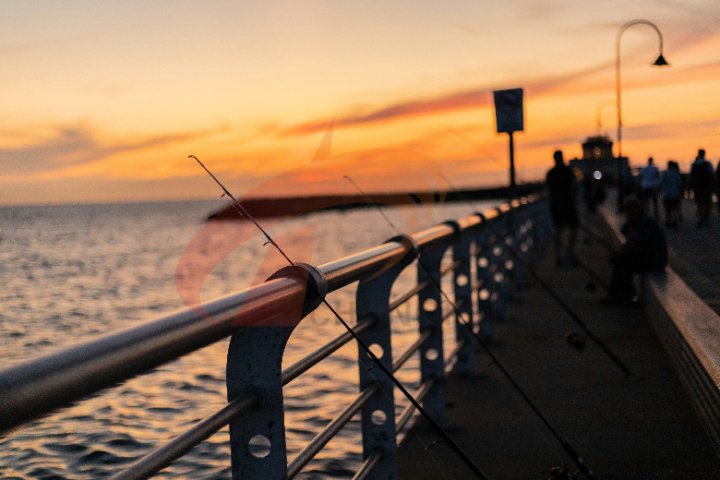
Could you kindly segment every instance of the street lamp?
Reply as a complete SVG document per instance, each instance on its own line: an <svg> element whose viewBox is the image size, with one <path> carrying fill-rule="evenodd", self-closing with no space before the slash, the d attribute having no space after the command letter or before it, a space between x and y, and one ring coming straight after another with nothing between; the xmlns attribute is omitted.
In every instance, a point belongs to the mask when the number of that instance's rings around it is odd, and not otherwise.
<svg viewBox="0 0 720 480"><path fill-rule="evenodd" d="M658 27L653 23L644 19L636 19L623 24L620 28L616 36L615 47L616 100L617 122L618 166L617 164L618 197L618 205L620 205L621 199L620 190L622 174L622 122L621 91L620 44L623 33L629 28L635 25L647 25L654 29L658 35L659 39L659 54L657 58L651 65L656 66L668 66L669 64L663 56L663 39L662 34Z"/></svg>
<svg viewBox="0 0 720 480"><path fill-rule="evenodd" d="M605 108L610 107L614 107L616 102L614 100L606 98L600 101L596 106L596 125L598 134L602 134L602 115Z"/></svg>

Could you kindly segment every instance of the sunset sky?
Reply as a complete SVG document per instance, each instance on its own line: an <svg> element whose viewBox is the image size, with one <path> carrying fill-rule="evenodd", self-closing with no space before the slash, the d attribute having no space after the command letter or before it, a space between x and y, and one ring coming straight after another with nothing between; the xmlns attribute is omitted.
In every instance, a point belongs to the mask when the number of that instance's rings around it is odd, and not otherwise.
<svg viewBox="0 0 720 480"><path fill-rule="evenodd" d="M218 190L187 155L198 155L239 197L351 191L341 176L349 174L369 190L406 190L442 187L433 171L442 171L458 185L491 185L506 182L507 138L494 132L493 89L524 87L527 128L516 136L519 180L538 179L549 166L553 149L564 148L567 157L579 156L581 140L598 132L596 114L601 112L602 132L615 136L614 81L614 41L620 25L636 18L650 19L663 31L669 68L650 67L658 52L658 38L653 29L640 25L627 30L622 41L624 152L638 166L651 154L663 165L672 157L685 169L698 147L704 147L714 164L720 159L720 4L718 0L631 0L593 1L549 0L433 2L422 0L344 2L330 1L158 1L150 2L1 2L0 31L0 204L107 202L218 197Z"/></svg>

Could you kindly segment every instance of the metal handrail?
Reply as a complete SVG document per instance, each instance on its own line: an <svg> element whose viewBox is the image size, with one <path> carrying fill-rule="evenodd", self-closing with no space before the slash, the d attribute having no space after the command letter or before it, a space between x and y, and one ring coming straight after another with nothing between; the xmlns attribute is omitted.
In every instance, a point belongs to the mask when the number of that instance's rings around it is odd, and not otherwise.
<svg viewBox="0 0 720 480"><path fill-rule="evenodd" d="M293 380L351 341L354 338L350 332L345 332L292 365L282 372L282 381L283 385L287 385ZM365 320L353 327L353 331L357 334L362 332L373 326L375 320Z"/></svg>
<svg viewBox="0 0 720 480"><path fill-rule="evenodd" d="M4 370L0 375L0 433L94 393L225 338L241 326L256 325L282 317L289 307L297 304L298 299L304 298L306 286L297 278L287 277L272 280L193 308L184 309L155 321L105 336Z"/></svg>
<svg viewBox="0 0 720 480"><path fill-rule="evenodd" d="M416 408L412 404L408 404L403 410L396 423L397 432L401 432L412 417ZM428 380L420 385L418 389L415 394L415 397L419 402L423 400L433 386L434 386L435 380Z"/></svg>
<svg viewBox="0 0 720 480"><path fill-rule="evenodd" d="M423 344L431 335L431 331L425 331L393 362L393 366L392 368L393 372L398 370L413 356Z"/></svg>
<svg viewBox="0 0 720 480"><path fill-rule="evenodd" d="M287 325L288 318L297 318L297 306L305 304L302 317L318 306L308 302L308 281L319 281L323 295L337 290L357 281L365 281L407 264L409 255L427 251L443 252L466 233L503 219L508 212L535 203L537 196L441 224L316 267L306 266L314 280L281 271L266 282L203 304L181 310L145 324L127 329L0 371L0 433L111 386L235 334L243 327L288 327L290 332L295 325ZM160 470L210 436L252 409L258 412L266 405L265 393L252 390L242 391L219 411L200 421L183 433L137 460L126 470L112 478L144 478ZM298 473L353 416L362 410L365 419L367 402L377 397L380 386L366 383L358 397L320 432L287 467L290 478ZM286 385L351 341L352 333L345 332L282 371L277 370L280 385ZM413 287L386 303L387 314L415 296L428 299L428 288L441 278L459 269L470 273L466 257L456 257L450 265L441 267L438 256L435 280L421 280ZM437 330L421 330L418 339L392 363L392 370L397 371L418 350L437 347ZM388 457L380 452L369 452L357 476L361 478L378 465L386 465ZM456 297L452 310L440 314L439 324L463 307L471 313L475 288L466 299ZM377 318L361 317L353 328L355 334L365 335L378 329ZM467 341L459 337L447 359L446 367L454 362L465 348L463 363L467 361ZM433 388L442 388L434 378L428 376L417 391L418 400L426 399ZM398 417L397 432L401 431L412 417L414 409L410 406ZM502 269L501 263L494 263L489 271ZM478 283L483 280L478 272Z"/></svg>
<svg viewBox="0 0 720 480"><path fill-rule="evenodd" d="M320 431L309 443L295 458L288 466L288 477L292 478L298 474L306 464L310 462L319 451L348 423L373 396L379 392L379 388L375 386L363 390L358 397Z"/></svg>
<svg viewBox="0 0 720 480"><path fill-rule="evenodd" d="M365 460L356 474L354 475L352 480L361 480L367 477L372 471L383 456L381 452L375 452L366 460Z"/></svg>
<svg viewBox="0 0 720 480"><path fill-rule="evenodd" d="M398 308L416 295L432 285L431 281L428 280L417 283L415 286L400 294L394 299L391 300L389 306L389 310L392 311ZM461 262L454 262L440 272L440 276L443 277L452 272Z"/></svg>
<svg viewBox="0 0 720 480"><path fill-rule="evenodd" d="M127 480L144 479L166 467L225 426L238 415L251 409L260 403L260 398L251 392L244 396L236 398L216 413L198 422L185 432L177 436L167 443L153 450L137 460L126 469L110 478L112 480Z"/></svg>

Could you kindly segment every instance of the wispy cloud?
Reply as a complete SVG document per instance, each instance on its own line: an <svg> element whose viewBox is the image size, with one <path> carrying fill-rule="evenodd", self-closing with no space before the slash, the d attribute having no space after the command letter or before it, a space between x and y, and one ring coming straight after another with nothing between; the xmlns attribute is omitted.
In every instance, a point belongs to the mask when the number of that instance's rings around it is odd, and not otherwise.
<svg viewBox="0 0 720 480"><path fill-rule="evenodd" d="M0 175L11 175L35 173L40 173L83 164L100 160L119 153L136 151L154 147L164 146L195 139L227 130L226 126L210 130L203 130L152 136L147 138L121 141L110 144L102 144L95 137L90 129L83 127L66 127L57 127L51 134L35 142L24 146L12 148L0 148Z"/></svg>
<svg viewBox="0 0 720 480"><path fill-rule="evenodd" d="M468 89L428 98L421 98L409 100L388 105L364 114L343 116L335 118L334 123L335 128L345 128L416 116L429 115L472 108L484 107L490 105L492 98L490 93L493 88L486 86L473 89ZM602 71L609 67L610 63L603 63L581 70L575 71L549 78L541 79L526 83L526 89L536 94L544 92ZM313 120L289 127L283 131L283 135L305 135L319 132L326 129L331 120L326 118Z"/></svg>

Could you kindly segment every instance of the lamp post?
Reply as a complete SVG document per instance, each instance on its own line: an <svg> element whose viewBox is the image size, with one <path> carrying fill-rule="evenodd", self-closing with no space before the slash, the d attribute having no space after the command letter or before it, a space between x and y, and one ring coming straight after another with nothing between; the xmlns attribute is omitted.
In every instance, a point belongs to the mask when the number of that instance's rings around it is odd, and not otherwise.
<svg viewBox="0 0 720 480"><path fill-rule="evenodd" d="M614 100L606 98L600 101L596 106L596 125L598 134L602 134L602 116L603 112L606 107L616 106Z"/></svg>
<svg viewBox="0 0 720 480"><path fill-rule="evenodd" d="M659 39L659 54L657 58L651 65L654 66L668 66L669 64L663 56L663 37L661 32L655 24L645 19L636 19L623 24L620 28L616 36L615 45L615 66L616 88L617 133L618 154L617 163L618 199L618 208L622 200L620 193L622 178L622 169L623 165L622 156L622 113L621 90L621 54L620 46L623 33L629 28L636 25L647 25L654 29L658 35Z"/></svg>

